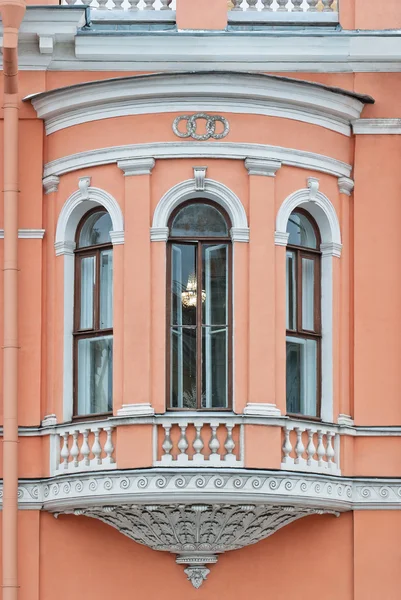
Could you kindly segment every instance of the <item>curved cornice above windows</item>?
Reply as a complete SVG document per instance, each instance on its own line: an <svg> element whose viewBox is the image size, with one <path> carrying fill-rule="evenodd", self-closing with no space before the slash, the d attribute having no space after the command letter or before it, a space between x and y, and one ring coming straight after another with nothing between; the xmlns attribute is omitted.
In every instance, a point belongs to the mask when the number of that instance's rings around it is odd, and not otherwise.
<svg viewBox="0 0 401 600"><path fill-rule="evenodd" d="M193 112L206 111L264 115L291 119L324 127L347 136L351 135L351 123L360 117L364 104L374 102L372 98L319 84L260 74L229 72L201 72L195 73L151 74L80 84L34 95L25 99L31 101L39 117L45 120L46 131L48 135L65 128L92 121L121 116L178 112Z"/></svg>

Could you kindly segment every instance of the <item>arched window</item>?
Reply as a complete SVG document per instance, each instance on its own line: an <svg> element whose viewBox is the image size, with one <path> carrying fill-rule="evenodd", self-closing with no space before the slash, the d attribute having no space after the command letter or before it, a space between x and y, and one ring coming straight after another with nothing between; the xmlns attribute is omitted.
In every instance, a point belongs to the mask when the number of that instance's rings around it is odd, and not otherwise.
<svg viewBox="0 0 401 600"><path fill-rule="evenodd" d="M169 220L167 314L168 341L167 362L167 391L170 409L228 409L231 404L232 304L230 220L223 210L207 200L202 199L181 204L172 214Z"/></svg>
<svg viewBox="0 0 401 600"><path fill-rule="evenodd" d="M74 416L108 413L112 411L112 360L113 338L113 254L110 236L112 224L109 214L103 209L96 208L85 215L77 228L75 258L74 348Z"/></svg>
<svg viewBox="0 0 401 600"><path fill-rule="evenodd" d="M321 379L321 291L320 281L321 261L319 230L315 222L306 211L298 208L290 215L287 226L288 240L286 258L286 383L287 413L315 417L320 417Z"/></svg>

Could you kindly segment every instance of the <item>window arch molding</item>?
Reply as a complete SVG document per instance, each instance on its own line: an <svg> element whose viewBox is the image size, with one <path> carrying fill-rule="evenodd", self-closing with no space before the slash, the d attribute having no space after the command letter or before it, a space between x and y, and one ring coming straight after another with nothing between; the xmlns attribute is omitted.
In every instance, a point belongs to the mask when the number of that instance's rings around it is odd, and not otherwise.
<svg viewBox="0 0 401 600"><path fill-rule="evenodd" d="M340 226L336 211L329 198L319 191L319 180L312 178L308 178L308 187L297 191L288 196L281 205L276 218L276 222L275 241L276 245L281 245L286 246L288 241L287 226L288 220L291 214L297 207L301 207L308 211L316 222L318 226L322 242L321 249L335 257L340 257L342 247Z"/></svg>
<svg viewBox="0 0 401 600"><path fill-rule="evenodd" d="M160 200L155 210L151 230L151 241L167 241L169 232L168 224L170 216L175 209L185 201L193 199L206 199L214 201L226 211L231 221L232 227L230 231L232 242L249 242L249 230L247 218L245 210L238 196L229 188L223 184L211 179L204 180L202 189L197 189L195 179L184 181L172 187Z"/></svg>
<svg viewBox="0 0 401 600"><path fill-rule="evenodd" d="M82 180L87 178L80 179L80 189L74 192L65 202L60 212L57 224L55 240L55 245L56 255L60 255L72 250L75 245L75 236L78 225L84 215L92 209L101 206L109 213L112 222L113 228L110 233L113 245L124 243L124 221L122 212L118 203L112 195L105 191L99 188L81 185Z"/></svg>
<svg viewBox="0 0 401 600"><path fill-rule="evenodd" d="M288 241L287 224L290 216L293 211L301 207L311 215L318 227L321 239L321 331L322 335L321 358L321 417L323 421L333 422L333 298L334 294L333 277L333 258L340 258L342 246L340 225L336 211L329 198L319 191L319 180L314 178L308 178L307 183L308 187L297 191L289 195L282 203L276 217L275 245L287 246Z"/></svg>
<svg viewBox="0 0 401 600"><path fill-rule="evenodd" d="M64 297L63 301L64 313L63 344L63 421L71 420L73 412L73 344L74 314L74 278L75 274L74 261L75 238L78 226L84 216L93 209L102 207L109 213L112 223L112 229L110 235L113 246L124 243L124 223L123 214L119 205L113 196L104 190L90 186L90 177L79 178L78 190L72 193L65 202L59 214L57 222L55 240L54 244L56 256L63 256L64 264Z"/></svg>

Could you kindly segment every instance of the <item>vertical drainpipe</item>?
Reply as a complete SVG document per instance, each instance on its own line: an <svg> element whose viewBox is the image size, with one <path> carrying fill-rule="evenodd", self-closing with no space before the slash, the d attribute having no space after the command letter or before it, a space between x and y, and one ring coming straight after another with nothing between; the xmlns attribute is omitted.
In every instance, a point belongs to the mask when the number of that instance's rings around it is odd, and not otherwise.
<svg viewBox="0 0 401 600"><path fill-rule="evenodd" d="M19 109L18 90L18 31L25 12L25 0L0 0L0 13L3 25L3 63L4 85L3 107L4 111L4 191L4 261L3 265L4 297L3 383L3 500L2 523L2 600L18 600L18 553L17 532L18 504L18 423L17 419L18 381L18 287L17 283L18 231L18 118Z"/></svg>

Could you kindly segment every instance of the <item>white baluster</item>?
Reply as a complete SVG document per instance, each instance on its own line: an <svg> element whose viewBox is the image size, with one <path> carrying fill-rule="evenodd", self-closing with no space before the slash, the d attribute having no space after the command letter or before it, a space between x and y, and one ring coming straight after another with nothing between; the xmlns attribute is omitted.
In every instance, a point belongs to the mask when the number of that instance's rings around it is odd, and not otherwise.
<svg viewBox="0 0 401 600"><path fill-rule="evenodd" d="M290 429L286 427L284 429L284 440L283 444L282 449L283 454L282 463L289 463L291 459L290 454L292 450L292 445L290 441L290 437L291 429Z"/></svg>
<svg viewBox="0 0 401 600"><path fill-rule="evenodd" d="M292 7L292 12L302 12L302 7L301 7L303 0L292 0L293 8Z"/></svg>
<svg viewBox="0 0 401 600"><path fill-rule="evenodd" d="M294 462L296 463L294 464L300 464L301 461L302 463L303 458L303 454L305 450L305 447L302 440L302 434L304 430L298 427L295 428L295 429L297 437L295 448L296 457Z"/></svg>
<svg viewBox="0 0 401 600"><path fill-rule="evenodd" d="M100 429L96 428L94 431L94 441L91 450L95 458L95 460L98 465L102 464L101 451L102 451L99 438L100 433Z"/></svg>
<svg viewBox="0 0 401 600"><path fill-rule="evenodd" d="M155 10L154 5L153 7L154 0L144 0L145 4L143 10L147 11L148 10Z"/></svg>
<svg viewBox="0 0 401 600"><path fill-rule="evenodd" d="M78 467L79 465L78 457L79 455L78 439L79 431L74 429L73 434L73 443L70 452L70 454L73 459L73 463L74 467Z"/></svg>
<svg viewBox="0 0 401 600"><path fill-rule="evenodd" d="M209 442L209 448L211 452L209 459L210 463L216 465L220 463L220 456L218 453L220 447L220 443L217 437L217 432L218 424L212 423L210 424L211 430L211 438Z"/></svg>
<svg viewBox="0 0 401 600"><path fill-rule="evenodd" d="M202 423L196 423L195 426L195 439L193 443L193 448L195 453L192 460L196 463L204 462L204 457L201 453L204 447L204 444L201 435L201 431L204 424Z"/></svg>
<svg viewBox="0 0 401 600"><path fill-rule="evenodd" d="M68 441L69 434L70 433L66 432L63 435L63 445L60 454L60 456L63 460L62 464L64 469L68 469L68 460L69 456Z"/></svg>
<svg viewBox="0 0 401 600"><path fill-rule="evenodd" d="M233 6L232 11L242 11L241 4L242 4L242 0L232 0Z"/></svg>
<svg viewBox="0 0 401 600"><path fill-rule="evenodd" d="M108 1L109 0L98 0L98 5L99 3L98 10L108 10L106 5Z"/></svg>
<svg viewBox="0 0 401 600"><path fill-rule="evenodd" d="M170 455L171 449L172 451L173 446L170 435L171 426L164 426L165 434L164 440L162 444L162 448L164 451L166 455Z"/></svg>
<svg viewBox="0 0 401 600"><path fill-rule="evenodd" d="M88 442L89 433L89 429L85 429L83 433L83 440L81 448L81 454L83 457L83 463L86 467L90 465L89 454L90 456L90 448Z"/></svg>
<svg viewBox="0 0 401 600"><path fill-rule="evenodd" d="M308 437L308 443L306 451L307 455L307 465L310 466L313 464L314 457L316 450L316 448L314 442L314 431L311 429L307 429Z"/></svg>
<svg viewBox="0 0 401 600"><path fill-rule="evenodd" d="M327 432L326 435L326 453L328 466L331 470L335 465L333 459L335 455L335 452L332 443L332 439L333 435L331 432Z"/></svg>
<svg viewBox="0 0 401 600"><path fill-rule="evenodd" d="M188 462L188 458L187 450L189 446L186 435L186 431L188 424L186 423L179 426L181 431L179 440L177 445L180 452L177 457L177 462L183 464Z"/></svg>
<svg viewBox="0 0 401 600"><path fill-rule="evenodd" d="M288 0L277 0L279 7L278 5L277 11L280 12L287 11L286 5L287 5Z"/></svg>
<svg viewBox="0 0 401 600"><path fill-rule="evenodd" d="M247 11L255 11L257 10L256 5L258 2L258 0L247 0L248 6Z"/></svg>
<svg viewBox="0 0 401 600"><path fill-rule="evenodd" d="M323 459L325 455L325 450L323 442L323 434L322 430L318 430L317 434L318 436L318 444L316 453L318 458L318 466L321 467L325 464L324 463Z"/></svg>
<svg viewBox="0 0 401 600"><path fill-rule="evenodd" d="M262 11L272 11L272 0L262 0L262 2L263 6Z"/></svg>
<svg viewBox="0 0 401 600"><path fill-rule="evenodd" d="M129 0L130 2L129 12L130 11L138 11L138 5L140 0Z"/></svg>
<svg viewBox="0 0 401 600"><path fill-rule="evenodd" d="M106 454L106 459L105 459L108 464L112 464L115 462L113 457L112 456L112 455L114 451L114 447L112 441L112 434L113 428L111 427L107 427L103 429L106 431L107 437L104 447L104 450Z"/></svg>
<svg viewBox="0 0 401 600"><path fill-rule="evenodd" d="M323 12L332 12L332 4L334 4L333 0L322 0L323 8Z"/></svg>
<svg viewBox="0 0 401 600"><path fill-rule="evenodd" d="M124 0L113 0L114 3L113 10L123 10L123 9L122 5Z"/></svg>
<svg viewBox="0 0 401 600"><path fill-rule="evenodd" d="M171 5L171 0L159 0L161 1L161 5L160 10L171 10L170 3Z"/></svg>
<svg viewBox="0 0 401 600"><path fill-rule="evenodd" d="M226 450L226 454L224 457L224 461L228 463L232 463L232 464L236 462L236 457L233 452L235 448L235 443L232 436L233 427L235 426L228 424L226 426L227 431L227 435L226 440L224 446Z"/></svg>
<svg viewBox="0 0 401 600"><path fill-rule="evenodd" d="M307 12L317 12L317 5L319 1L320 0L307 0L308 5Z"/></svg>

